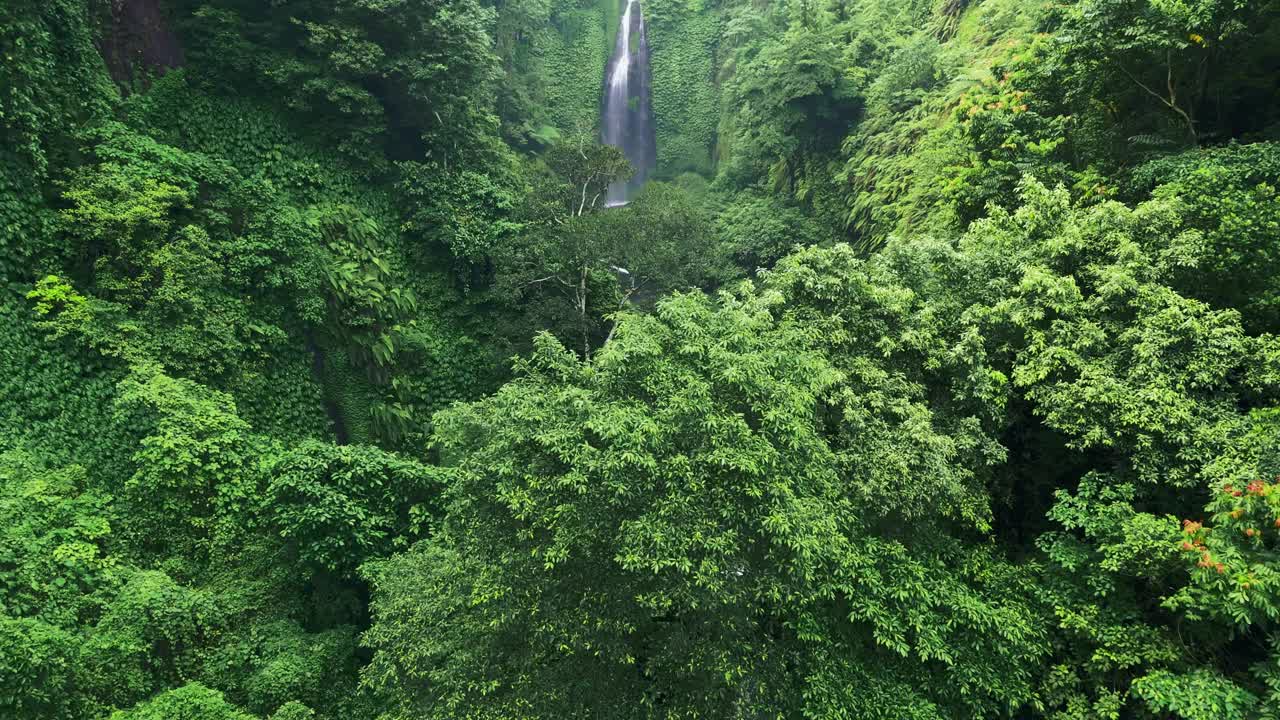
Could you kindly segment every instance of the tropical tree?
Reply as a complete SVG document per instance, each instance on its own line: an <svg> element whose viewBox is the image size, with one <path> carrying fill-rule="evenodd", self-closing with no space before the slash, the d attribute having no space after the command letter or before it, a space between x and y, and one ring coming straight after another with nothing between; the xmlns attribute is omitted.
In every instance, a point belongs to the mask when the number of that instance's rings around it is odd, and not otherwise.
<svg viewBox="0 0 1280 720"><path fill-rule="evenodd" d="M864 366L856 376L833 365L824 354L825 328L788 320L779 292L723 297L719 306L697 293L664 300L654 316L626 316L609 344L584 361L544 334L531 358L518 364L519 377L488 400L446 411L437 418L437 445L451 469L448 519L436 539L400 556L369 565L375 623L364 638L376 654L365 679L389 704L392 717L485 717L607 714L611 717L751 716L762 711L784 717L839 715L945 717L957 712L997 713L1027 700L1042 632L1027 599L1029 576L991 552L963 548L947 532L981 520L980 500L944 467L959 439L923 421L909 405L885 401L900 381L891 373Z"/></svg>

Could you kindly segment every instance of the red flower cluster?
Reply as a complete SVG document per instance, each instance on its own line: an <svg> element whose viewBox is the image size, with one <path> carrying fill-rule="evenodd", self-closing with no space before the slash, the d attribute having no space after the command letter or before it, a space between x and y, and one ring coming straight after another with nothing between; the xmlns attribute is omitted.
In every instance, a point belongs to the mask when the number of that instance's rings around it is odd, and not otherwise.
<svg viewBox="0 0 1280 720"><path fill-rule="evenodd" d="M1225 573L1225 566L1222 562L1214 562L1211 556L1207 551L1202 554L1201 560L1197 564L1198 567L1205 568L1213 568L1220 574Z"/></svg>
<svg viewBox="0 0 1280 720"><path fill-rule="evenodd" d="M1202 538L1198 536L1203 527L1202 523L1187 519L1183 521L1183 532L1190 537L1181 543L1181 547L1183 551L1189 552L1198 550L1203 552L1203 558L1200 566L1205 567L1210 557Z"/></svg>
<svg viewBox="0 0 1280 720"><path fill-rule="evenodd" d="M1280 475L1275 482L1259 479L1249 482L1242 490L1229 483L1221 485L1220 492L1225 496L1245 499L1235 501L1219 500L1216 506L1230 518L1228 525L1256 543L1262 541L1266 519L1275 515L1274 501L1267 500L1272 493L1280 493ZM1186 519L1181 522L1185 538L1180 544L1181 551L1200 554L1196 567L1213 570L1220 574L1226 573L1226 563L1216 561L1205 541L1212 529L1197 521ZM1280 517L1274 517L1273 526L1280 530ZM1250 519L1246 524L1243 520L1246 516ZM1250 587L1246 581L1241 587ZM1242 521L1236 525L1230 521Z"/></svg>

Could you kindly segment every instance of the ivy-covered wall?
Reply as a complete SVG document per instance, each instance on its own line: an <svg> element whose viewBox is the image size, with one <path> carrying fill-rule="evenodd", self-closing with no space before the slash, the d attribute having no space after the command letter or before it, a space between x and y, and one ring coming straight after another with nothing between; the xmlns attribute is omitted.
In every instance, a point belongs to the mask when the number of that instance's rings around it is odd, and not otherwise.
<svg viewBox="0 0 1280 720"><path fill-rule="evenodd" d="M716 145L717 127L720 118L719 91L716 83L717 49L721 32L722 14L702 0L643 0L651 54L652 98L656 128L659 178L669 178L691 170L708 176L714 172L713 151Z"/></svg>
<svg viewBox="0 0 1280 720"><path fill-rule="evenodd" d="M87 4L80 0L6 0L0 3L0 224L0 280L27 279L36 270L31 263L39 248L51 241L54 217L45 200L51 168L78 149L69 134L85 119L103 113L116 93L94 44L95 28Z"/></svg>
<svg viewBox="0 0 1280 720"><path fill-rule="evenodd" d="M564 135L581 129L594 130L598 125L603 79L620 16L620 0L559 0L552 9L552 26L541 32L533 44L540 49L546 108L550 122Z"/></svg>

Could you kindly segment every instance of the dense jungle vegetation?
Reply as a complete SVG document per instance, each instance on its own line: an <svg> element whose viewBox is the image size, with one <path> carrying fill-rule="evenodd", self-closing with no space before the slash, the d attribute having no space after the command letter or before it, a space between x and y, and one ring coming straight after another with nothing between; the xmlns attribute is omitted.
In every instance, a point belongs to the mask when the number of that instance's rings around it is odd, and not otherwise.
<svg viewBox="0 0 1280 720"><path fill-rule="evenodd" d="M630 170L619 150L597 144L602 82L623 5L617 0L2 0L0 21L0 718L20 720L815 719L1280 720L1280 3L1275 0L645 0L658 154L655 177L629 206L603 209L603 188Z"/></svg>

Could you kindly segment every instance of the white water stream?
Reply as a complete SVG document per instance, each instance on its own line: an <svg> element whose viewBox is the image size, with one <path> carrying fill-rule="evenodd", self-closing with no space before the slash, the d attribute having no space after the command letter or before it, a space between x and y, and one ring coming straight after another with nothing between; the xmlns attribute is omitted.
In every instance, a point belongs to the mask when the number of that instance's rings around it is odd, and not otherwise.
<svg viewBox="0 0 1280 720"><path fill-rule="evenodd" d="M622 150L635 169L635 175L628 181L610 185L605 206L625 205L643 185L656 163L656 149L650 100L649 50L643 15L639 0L624 0L626 4L616 38L614 53L607 68L602 111L602 142Z"/></svg>

